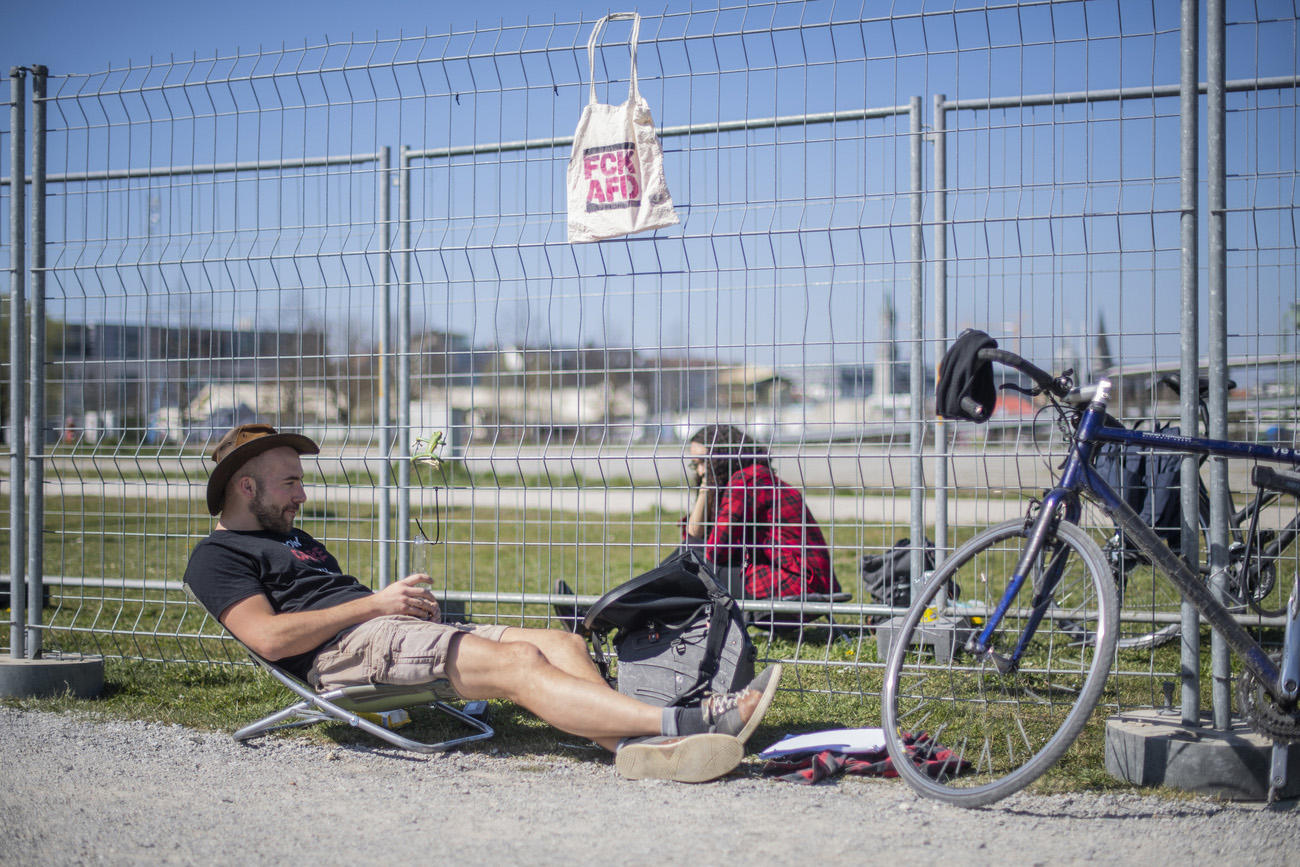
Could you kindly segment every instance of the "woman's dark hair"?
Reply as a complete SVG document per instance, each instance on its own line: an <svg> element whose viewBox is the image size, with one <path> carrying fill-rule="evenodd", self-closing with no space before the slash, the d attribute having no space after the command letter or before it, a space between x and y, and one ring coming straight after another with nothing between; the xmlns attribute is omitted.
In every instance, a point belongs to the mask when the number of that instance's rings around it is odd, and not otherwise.
<svg viewBox="0 0 1300 867"><path fill-rule="evenodd" d="M751 464L769 465L769 456L761 446L739 429L730 425L708 425L698 430L689 440L706 448L708 456L706 462L707 482L714 487L724 486L736 472Z"/></svg>

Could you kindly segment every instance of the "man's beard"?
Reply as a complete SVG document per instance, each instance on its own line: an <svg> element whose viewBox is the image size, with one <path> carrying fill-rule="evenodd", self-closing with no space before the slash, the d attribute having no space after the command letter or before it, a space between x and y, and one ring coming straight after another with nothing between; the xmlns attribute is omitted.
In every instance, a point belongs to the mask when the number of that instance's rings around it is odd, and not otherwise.
<svg viewBox="0 0 1300 867"><path fill-rule="evenodd" d="M259 488L249 505L249 510L258 521L263 530L278 533L284 535L290 535L293 530L293 518L285 516L284 511L277 511L265 501Z"/></svg>

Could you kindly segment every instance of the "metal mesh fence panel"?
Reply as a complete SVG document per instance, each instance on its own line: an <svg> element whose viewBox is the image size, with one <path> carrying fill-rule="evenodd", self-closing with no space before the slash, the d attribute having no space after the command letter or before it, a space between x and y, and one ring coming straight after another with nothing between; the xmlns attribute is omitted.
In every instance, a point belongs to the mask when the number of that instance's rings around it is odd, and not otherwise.
<svg viewBox="0 0 1300 867"><path fill-rule="evenodd" d="M212 527L202 502L206 455L226 428L256 419L304 431L331 445L331 461L321 461L319 520L329 518L328 539L373 539L373 496L331 482L367 472L364 456L377 439L367 406L351 407L357 369L368 357L352 350L374 344L374 289L382 248L373 96L348 101L335 72L349 63L347 45L278 54L219 58L55 78L49 91L47 297L46 415L38 448L46 461L44 563L52 606L45 621L49 647L72 643L111 656L170 659L191 657L180 637L194 634L201 617L176 594L190 547Z"/></svg>
<svg viewBox="0 0 1300 867"><path fill-rule="evenodd" d="M1205 327L1188 335L1182 321L1183 218L1178 69L1181 36L1177 8L1112 4L1018 5L976 16L957 14L951 60L958 88L944 99L949 170L944 183L949 219L948 308L954 330L975 325L999 336L1003 345L1056 372L1072 369L1081 383L1109 374L1118 384L1110 411L1125 422L1149 428L1179 423L1179 396L1161 380L1178 373L1181 351L1199 354L1203 372L1211 349ZM1293 204L1277 197L1295 178L1295 19L1266 15L1228 22L1226 139L1229 210L1228 318L1229 436L1293 444L1291 428L1279 419L1295 415L1294 353L1285 347L1294 327L1294 250L1291 232ZM955 496L997 504L1000 476L1022 504L1042 486L1042 472L1060 464L1065 445L1050 425L1013 423L1014 414L1042 419L1041 408L1007 397L1003 419L1011 428L1009 447L992 431L979 446L963 445L961 430L951 451ZM1123 634L1135 644L1118 659L1117 671L1143 674L1136 692L1118 690L1118 702L1160 703L1159 681L1177 681L1178 657L1173 651L1149 652L1151 644L1174 640L1180 613L1177 591L1142 567L1123 568ZM1237 509L1248 503L1250 467L1238 461L1229 474ZM1122 562L1109 522L1098 512L1089 521L1116 563ZM1258 166L1254 146L1260 127L1270 130L1269 169ZM988 489L964 491L964 481L988 480ZM1029 472L1026 455L1039 452L1039 472ZM1248 44L1270 44L1267 58L1244 47ZM1247 205L1252 189L1262 193L1260 210ZM1198 303L1204 308L1211 301L1203 278ZM1201 269L1206 270L1206 244L1201 242Z"/></svg>
<svg viewBox="0 0 1300 867"><path fill-rule="evenodd" d="M298 520L364 582L379 585L407 571L428 571L439 595L477 620L553 626L561 581L585 604L675 550L693 500L690 436L707 423L734 424L770 453L776 474L799 489L823 533L845 600L750 598L755 616L790 628L763 630L762 655L798 661L798 687L871 704L880 679L872 627L887 612L860 582L860 557L937 531L941 556L980 527L1019 513L1050 479L1062 447L1041 407L1007 392L990 426L933 425L932 372L943 347L963 326L978 326L1044 367L1118 376L1122 420L1169 421L1178 408L1155 374L1177 369L1180 333L1179 19L1164 4L1018 3L986 8L847 9L832 3L757 2L643 17L636 70L660 136L679 226L589 245L567 242L564 179L575 125L588 94L587 21L556 21L187 60L49 78L46 415L37 449L44 463L45 645L135 659L236 659L201 612L176 592L190 550L213 526L202 500L212 444L231 425L256 419L316 436L324 452L308 464L310 500ZM1295 16L1255 9L1228 24L1229 349L1234 435L1295 441ZM612 22L595 52L599 99L621 103L629 85L628 24ZM1148 703L1174 663L1151 655L1130 661L1147 686L1119 702ZM438 468L410 461L412 440L439 431L446 437ZM1142 610L1169 608L1149 589Z"/></svg>

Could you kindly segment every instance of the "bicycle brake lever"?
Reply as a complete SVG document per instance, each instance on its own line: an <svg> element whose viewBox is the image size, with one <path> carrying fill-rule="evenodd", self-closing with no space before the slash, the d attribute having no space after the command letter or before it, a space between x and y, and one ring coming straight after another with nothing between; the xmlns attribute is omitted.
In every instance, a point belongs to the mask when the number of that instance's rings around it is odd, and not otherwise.
<svg viewBox="0 0 1300 867"><path fill-rule="evenodd" d="M1041 394L1042 389L1037 387L1027 389L1013 383L1007 382L1000 384L999 388L1006 390L1014 391L1031 398Z"/></svg>

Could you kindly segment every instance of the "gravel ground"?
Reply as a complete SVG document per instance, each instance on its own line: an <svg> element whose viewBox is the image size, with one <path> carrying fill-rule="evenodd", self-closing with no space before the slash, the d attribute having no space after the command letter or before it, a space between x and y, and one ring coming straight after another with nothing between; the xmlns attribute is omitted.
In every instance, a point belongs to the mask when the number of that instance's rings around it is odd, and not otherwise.
<svg viewBox="0 0 1300 867"><path fill-rule="evenodd" d="M93 721L73 716L0 709L0 864L154 863L257 864L309 859L319 863L396 863L452 857L461 862L661 864L667 860L846 863L932 863L942 858L973 864L1086 863L1295 865L1300 859L1300 810L1294 801L1273 806L1125 794L1013 797L985 810L964 810L919 799L900 781L845 778L810 788L756 777L753 758L724 781L701 785L621 780L605 757L575 749L575 757L456 753L427 757L386 750L325 746L297 738L265 738L247 747L224 735L156 724Z"/></svg>

